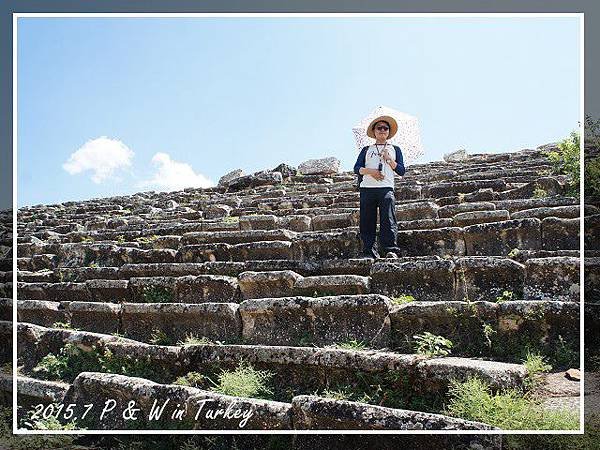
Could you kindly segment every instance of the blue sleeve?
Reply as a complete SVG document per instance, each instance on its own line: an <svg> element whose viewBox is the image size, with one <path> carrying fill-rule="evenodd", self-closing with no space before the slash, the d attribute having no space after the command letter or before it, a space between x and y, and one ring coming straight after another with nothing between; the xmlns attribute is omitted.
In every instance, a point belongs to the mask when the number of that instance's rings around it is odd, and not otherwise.
<svg viewBox="0 0 600 450"><path fill-rule="evenodd" d="M359 171L360 167L365 167L366 153L368 147L363 147L363 148L360 153L354 166L354 173L360 176Z"/></svg>
<svg viewBox="0 0 600 450"><path fill-rule="evenodd" d="M396 153L396 161L397 165L395 169L395 171L398 175L403 176L406 172L403 161L403 156L401 150L398 146L394 146Z"/></svg>

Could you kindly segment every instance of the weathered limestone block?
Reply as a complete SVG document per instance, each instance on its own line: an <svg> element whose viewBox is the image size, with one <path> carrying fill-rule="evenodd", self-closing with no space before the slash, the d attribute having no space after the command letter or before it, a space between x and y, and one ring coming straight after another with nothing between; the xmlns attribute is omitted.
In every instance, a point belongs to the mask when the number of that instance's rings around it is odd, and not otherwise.
<svg viewBox="0 0 600 450"><path fill-rule="evenodd" d="M215 204L209 205L203 210L203 217L208 220L215 219L219 219L223 218L228 217L233 209L231 206L222 204Z"/></svg>
<svg viewBox="0 0 600 450"><path fill-rule="evenodd" d="M198 337L205 337L212 340L224 340L238 342L241 335L241 323L238 311L238 305L234 303L171 304L147 304L125 303L122 307L122 328L127 337L147 342L151 337L154 331L158 329L164 332L166 339L172 344L185 339L187 335L194 335Z"/></svg>
<svg viewBox="0 0 600 450"><path fill-rule="evenodd" d="M389 341L389 318L388 313L389 301L386 297L378 295L361 295L359 296L341 296L314 298L304 297L291 297L274 299L246 300L240 304L240 313L243 325L243 336L246 342L264 345L295 345L310 343L317 345L323 345L356 340L366 342L373 347L386 347Z"/></svg>
<svg viewBox="0 0 600 450"><path fill-rule="evenodd" d="M312 226L315 231L321 230L325 230L341 228L346 228L354 225L352 215L350 214L329 214L325 215L317 215L312 218Z"/></svg>
<svg viewBox="0 0 600 450"><path fill-rule="evenodd" d="M465 381L469 378L475 376L490 384L493 390L513 387L518 388L522 386L527 373L526 369L523 365L503 363L496 361L479 360L453 357L427 359L417 364L418 376L421 382L415 388L426 391L444 391L444 387L448 386L449 380L454 379L460 381Z"/></svg>
<svg viewBox="0 0 600 450"><path fill-rule="evenodd" d="M327 157L325 158L308 160L301 163L298 168L298 172L304 175L326 175L335 174L339 172L340 168L340 162L337 158L333 157Z"/></svg>
<svg viewBox="0 0 600 450"><path fill-rule="evenodd" d="M423 202L404 203L402 204L396 205L395 211L397 220L400 221L419 220L426 219L438 219L438 212L439 208L435 202L425 201Z"/></svg>
<svg viewBox="0 0 600 450"><path fill-rule="evenodd" d="M443 415L406 410L389 408L344 400L335 400L314 396L303 395L292 398L292 411L294 419L294 428L299 429L314 429L325 430L330 429L355 430L359 429L368 430L490 430L495 428L482 423L468 421Z"/></svg>
<svg viewBox="0 0 600 450"><path fill-rule="evenodd" d="M110 302L115 303L131 301L130 292L128 288L128 280L116 280L93 279L85 281L85 284L91 296L92 301L101 302Z"/></svg>
<svg viewBox="0 0 600 450"><path fill-rule="evenodd" d="M580 218L570 219L551 217L547 217L542 220L541 227L541 232L542 248L551 250L556 249L562 249L579 250Z"/></svg>
<svg viewBox="0 0 600 450"><path fill-rule="evenodd" d="M65 401L76 405L75 412L79 417L83 416L84 404L104 405L107 400L112 399L117 400L114 411L125 411L130 400L134 400L139 411L137 421L125 420L120 413L108 413L100 420L102 408L92 409L86 417L84 424L88 429L148 429L152 428L167 429L211 429L228 430L251 429L291 429L290 404L256 399L248 399L226 396L186 386L160 384L140 378L114 374L106 374L90 372L82 372L75 380L65 397ZM252 415L246 421L242 417L209 419L206 413L220 408L224 410L229 406L233 406L233 413L238 409L242 412L251 411ZM152 408L159 408L165 405L163 412L159 420L148 420ZM178 404L185 412L181 419L170 419Z"/></svg>
<svg viewBox="0 0 600 450"><path fill-rule="evenodd" d="M120 260L110 265L120 266L124 263L166 263L175 262L175 258L177 251L173 249L151 249L145 250L134 248L122 248L119 253Z"/></svg>
<svg viewBox="0 0 600 450"><path fill-rule="evenodd" d="M232 245L229 249L232 261L263 260L293 259L292 242L288 241L261 241Z"/></svg>
<svg viewBox="0 0 600 450"><path fill-rule="evenodd" d="M423 196L427 198L437 198L453 196L463 193L468 193L476 191L482 188L490 188L496 191L502 191L506 189L506 183L501 179L499 180L481 180L457 182L444 182L427 185L424 188Z"/></svg>
<svg viewBox="0 0 600 450"><path fill-rule="evenodd" d="M495 210L493 211L475 211L456 214L453 218L454 224L461 227L467 226L480 223L498 222L501 221L509 220L509 212L505 210Z"/></svg>
<svg viewBox="0 0 600 450"><path fill-rule="evenodd" d="M296 235L294 231L280 229L274 230L255 230L233 231L209 232L199 232L185 233L182 238L181 243L182 246L197 244L210 244L223 243L232 244L251 243L259 241L277 241L292 240Z"/></svg>
<svg viewBox="0 0 600 450"><path fill-rule="evenodd" d="M387 261L374 261L371 271L371 288L372 292L394 297L404 295L412 295L417 301L446 301L454 299L456 286L453 261L438 258L399 262Z"/></svg>
<svg viewBox="0 0 600 450"><path fill-rule="evenodd" d="M580 297L580 258L574 257L551 257L547 258L536 258L528 259L525 264L526 270L526 275L524 291L525 299L540 300L544 299L551 300L573 301L578 302Z"/></svg>
<svg viewBox="0 0 600 450"><path fill-rule="evenodd" d="M69 388L69 384L63 382L42 380L19 375L17 377L18 406L26 410L31 410L35 405L40 404L60 403ZM12 377L7 375L9 379L11 392L12 392Z"/></svg>
<svg viewBox="0 0 600 450"><path fill-rule="evenodd" d="M224 243L216 243L212 244L200 244L184 245L180 247L175 258L177 262L192 263L196 263L220 261L227 261L231 260L231 249L232 245Z"/></svg>
<svg viewBox="0 0 600 450"><path fill-rule="evenodd" d="M577 198L571 197L562 197L557 197L532 198L524 199L502 200L492 202L496 205L496 209L506 209L512 214L519 211L543 207L552 207L572 205L576 205L580 202Z"/></svg>
<svg viewBox="0 0 600 450"><path fill-rule="evenodd" d="M440 256L451 255L459 256L465 254L465 243L462 229L457 227L449 227L445 228L416 230L407 230L399 231L397 235L397 244L402 250L402 255L405 256L413 255L417 256L424 255L436 255Z"/></svg>
<svg viewBox="0 0 600 450"><path fill-rule="evenodd" d="M422 199L422 186L419 184L412 184L402 183L396 186L394 191L396 200L417 200Z"/></svg>
<svg viewBox="0 0 600 450"><path fill-rule="evenodd" d="M240 294L237 279L233 277L216 275L190 275L188 276L178 277L175 282L174 301L185 303L200 303L213 302L222 303L237 302L240 298Z"/></svg>
<svg viewBox="0 0 600 450"><path fill-rule="evenodd" d="M240 230L274 230L278 228L278 220L277 216L273 215L249 215L247 216L240 216L239 222Z"/></svg>
<svg viewBox="0 0 600 450"><path fill-rule="evenodd" d="M59 259L57 255L53 254L42 254L38 255L34 255L31 259L31 264L34 271L38 271L46 269L54 269L59 264Z"/></svg>
<svg viewBox="0 0 600 450"><path fill-rule="evenodd" d="M20 322L26 322L36 324L43 326L50 327L56 322L69 322L69 315L63 304L57 302L38 300L17 300L17 320ZM12 320L12 315L10 318L6 318L5 320Z"/></svg>
<svg viewBox="0 0 600 450"><path fill-rule="evenodd" d="M35 282L31 283L25 282L17 282L17 298L25 300L50 300L48 293L48 286L52 283L40 282ZM12 297L12 293L7 293L2 297Z"/></svg>
<svg viewBox="0 0 600 450"><path fill-rule="evenodd" d="M409 230L428 229L435 229L451 227L455 224L452 218L445 218L443 219L425 219L405 221L400 220L399 219L397 223L399 231Z"/></svg>
<svg viewBox="0 0 600 450"><path fill-rule="evenodd" d="M260 272L248 271L241 273L238 277L238 281L243 299L278 297L288 296L293 295L295 282L303 277L292 270L284 270L282 271L276 271Z"/></svg>
<svg viewBox="0 0 600 450"><path fill-rule="evenodd" d="M280 220L281 227L297 232L301 232L308 231L312 229L312 224L311 217L306 215L290 215L278 219Z"/></svg>
<svg viewBox="0 0 600 450"><path fill-rule="evenodd" d="M304 262L308 265L311 274L336 275L352 275L369 276L373 261L372 259L362 258L357 259L339 259L316 261L308 261Z"/></svg>
<svg viewBox="0 0 600 450"><path fill-rule="evenodd" d="M600 298L600 257L584 257L584 272L585 288L584 293L586 302L598 301Z"/></svg>
<svg viewBox="0 0 600 450"><path fill-rule="evenodd" d="M274 185L281 184L283 180L282 174L279 172L261 171L253 174L239 177L233 180L228 183L228 189L233 192L243 190L243 189L254 188L266 185Z"/></svg>
<svg viewBox="0 0 600 450"><path fill-rule="evenodd" d="M526 300L522 301L508 301L498 305L498 325L494 327L496 333L492 338L494 353L500 355L513 355L521 349L534 348L559 356L561 352L565 358L567 352L572 352L574 359L571 363L575 365L578 361L580 332L580 317L579 304L574 302L548 301Z"/></svg>
<svg viewBox="0 0 600 450"><path fill-rule="evenodd" d="M446 162L460 162L465 161L468 159L468 155L465 149L460 149L447 153L443 155L443 160Z"/></svg>
<svg viewBox="0 0 600 450"><path fill-rule="evenodd" d="M445 337L453 342L452 353L458 355L462 354L472 356L483 354L487 354L489 343L486 338L483 327L484 322L496 329L498 304L487 302L473 302L469 304L465 302L453 301L424 302L416 301L393 307L390 313L393 347L404 353L410 353L415 352L415 343L414 336L428 332Z"/></svg>
<svg viewBox="0 0 600 450"><path fill-rule="evenodd" d="M324 275L320 276L315 276L303 277L295 281L293 289L294 295L298 295L311 296L315 294L323 296L342 295L367 294L370 292L370 281L369 277L354 275Z"/></svg>
<svg viewBox="0 0 600 450"><path fill-rule="evenodd" d="M499 199L499 193L495 192L490 188L481 188L474 192L464 194L463 198L465 202L485 202Z"/></svg>
<svg viewBox="0 0 600 450"><path fill-rule="evenodd" d="M108 303L88 302L71 302L68 307L71 318L71 324L74 328L78 328L87 331L99 333L110 334L119 331L119 322L121 309L121 305Z"/></svg>
<svg viewBox="0 0 600 450"><path fill-rule="evenodd" d="M511 216L512 219L516 219L532 217L543 219L547 217L553 217L571 219L580 217L580 209L579 205L566 205L568 206L563 206L549 207L551 206L527 209L514 212Z"/></svg>
<svg viewBox="0 0 600 450"><path fill-rule="evenodd" d="M514 249L541 249L541 223L539 219L531 218L499 222L471 225L463 228L467 255L506 255Z"/></svg>
<svg viewBox="0 0 600 450"><path fill-rule="evenodd" d="M241 169L237 169L230 172L229 172L221 177L218 182L218 186L226 186L232 181L245 175L244 171Z"/></svg>
<svg viewBox="0 0 600 450"><path fill-rule="evenodd" d="M522 298L525 278L525 266L511 259L485 256L463 257L457 260L455 269L457 282L457 300L482 301L495 301L505 290L512 291L517 298Z"/></svg>
<svg viewBox="0 0 600 450"><path fill-rule="evenodd" d="M59 282L57 283L49 283L46 287L48 294L48 299L56 301L91 301L91 295L85 283Z"/></svg>
<svg viewBox="0 0 600 450"><path fill-rule="evenodd" d="M329 232L302 233L293 242L293 254L295 259L308 260L327 259L350 258L359 256L361 249L360 241L357 230L348 229Z"/></svg>
<svg viewBox="0 0 600 450"><path fill-rule="evenodd" d="M496 208L494 203L488 202L466 202L440 207L438 213L440 218L446 218L456 216L457 214L476 211L494 211Z"/></svg>
<svg viewBox="0 0 600 450"><path fill-rule="evenodd" d="M584 218L584 246L585 250L600 250L600 214L596 214Z"/></svg>
<svg viewBox="0 0 600 450"><path fill-rule="evenodd" d="M78 268L57 268L53 270L52 281L58 281L85 282L92 279L115 280L119 278L119 267L82 267Z"/></svg>

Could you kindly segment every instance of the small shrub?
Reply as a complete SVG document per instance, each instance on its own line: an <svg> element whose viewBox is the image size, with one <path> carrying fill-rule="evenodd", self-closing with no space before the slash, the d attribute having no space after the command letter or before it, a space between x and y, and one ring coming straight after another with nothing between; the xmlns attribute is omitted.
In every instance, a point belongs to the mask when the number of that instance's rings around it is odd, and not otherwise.
<svg viewBox="0 0 600 450"><path fill-rule="evenodd" d="M493 335L497 334L497 333L496 329L495 331L492 325L485 323L484 323L482 327L483 329L483 334L487 344L488 348L492 348L492 341L491 339Z"/></svg>
<svg viewBox="0 0 600 450"><path fill-rule="evenodd" d="M272 390L267 385L274 374L267 371L257 370L247 363L241 362L236 369L232 371L222 370L218 377L218 383L214 383L213 391L226 395L241 397L262 398L271 398L273 394Z"/></svg>
<svg viewBox="0 0 600 450"><path fill-rule="evenodd" d="M342 389L334 390L327 389L322 392L321 397L326 398L337 400L350 400L352 396L352 392L351 392L346 389Z"/></svg>
<svg viewBox="0 0 600 450"><path fill-rule="evenodd" d="M546 410L538 403L524 396L516 390L510 389L493 394L489 385L477 378L471 378L464 382L451 381L449 391L450 400L446 407L446 413L452 416L485 423L504 429L515 430L562 430L579 428L579 419L577 414L566 410Z"/></svg>
<svg viewBox="0 0 600 450"><path fill-rule="evenodd" d="M514 293L511 291L507 291L506 289L501 295L496 297L496 301L497 303L501 303L514 300Z"/></svg>
<svg viewBox="0 0 600 450"><path fill-rule="evenodd" d="M69 322L54 322L52 326L52 328L64 329L73 330L79 330L78 328L74 328Z"/></svg>
<svg viewBox="0 0 600 450"><path fill-rule="evenodd" d="M409 303L415 301L415 298L411 295L404 295L404 294L397 297L393 297L391 300L392 303L398 305Z"/></svg>
<svg viewBox="0 0 600 450"><path fill-rule="evenodd" d="M558 144L558 151L554 151L546 152L546 155L552 164L554 173L567 175L567 195L579 196L580 166L580 137L578 131L573 131L568 138L565 139Z"/></svg>
<svg viewBox="0 0 600 450"><path fill-rule="evenodd" d="M207 378L202 374L198 372L192 371L181 377L178 377L173 384L201 388L206 384Z"/></svg>
<svg viewBox="0 0 600 450"><path fill-rule="evenodd" d="M155 329L151 331L151 336L149 340L150 343L156 345L169 345L171 342L170 338L167 335L163 330L159 329Z"/></svg>
<svg viewBox="0 0 600 450"><path fill-rule="evenodd" d="M571 348L565 341L561 334L558 337L558 342L556 346L556 350L553 354L552 360L557 367L564 368L579 367L579 353Z"/></svg>
<svg viewBox="0 0 600 450"><path fill-rule="evenodd" d="M368 348L367 344L362 341L352 340L351 340L344 342L335 344L334 347L341 349L352 350L367 350Z"/></svg>
<svg viewBox="0 0 600 450"><path fill-rule="evenodd" d="M80 372L89 371L100 371L100 366L97 352L95 347L90 351L84 351L72 343L68 343L60 349L58 355L51 353L43 357L40 362L31 370L42 378L53 380L73 380Z"/></svg>
<svg viewBox="0 0 600 450"><path fill-rule="evenodd" d="M145 302L150 303L168 303L172 302L173 296L172 292L169 288L158 286L143 286L143 298Z"/></svg>
<svg viewBox="0 0 600 450"><path fill-rule="evenodd" d="M538 353L533 353L528 350L526 356L526 358L522 361L528 372L527 378L525 381L525 387L531 388L539 381L539 377L541 373L545 373L549 372L552 368L552 366L548 364L546 359Z"/></svg>
<svg viewBox="0 0 600 450"><path fill-rule="evenodd" d="M596 199L600 198L600 157L597 157L585 162L584 187L586 197L591 197Z"/></svg>
<svg viewBox="0 0 600 450"><path fill-rule="evenodd" d="M548 197L548 192L545 190L537 186L536 187L533 192L533 198L537 198L536 199Z"/></svg>
<svg viewBox="0 0 600 450"><path fill-rule="evenodd" d="M520 253L520 249L516 248L514 248L509 252L507 256L510 258L514 258L518 256Z"/></svg>
<svg viewBox="0 0 600 450"><path fill-rule="evenodd" d="M187 334L184 341L178 341L176 345L180 346L195 345L220 344L220 341L213 341L206 337L199 337L193 334Z"/></svg>
<svg viewBox="0 0 600 450"><path fill-rule="evenodd" d="M415 346L415 350L418 354L430 357L445 356L451 353L451 349L453 345L452 341L443 337L444 336L435 335L429 332L426 332L422 334L413 336L416 341Z"/></svg>

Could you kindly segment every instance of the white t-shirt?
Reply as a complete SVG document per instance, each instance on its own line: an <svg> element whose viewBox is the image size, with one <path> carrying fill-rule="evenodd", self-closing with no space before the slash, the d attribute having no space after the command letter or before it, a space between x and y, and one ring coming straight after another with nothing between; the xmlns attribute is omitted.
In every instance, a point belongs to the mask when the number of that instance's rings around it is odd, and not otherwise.
<svg viewBox="0 0 600 450"><path fill-rule="evenodd" d="M365 168L377 169L381 160L383 167L383 173L385 177L383 180L379 181L372 176L367 174L363 175L363 178L360 184L360 188L367 187L394 187L394 176L396 173L379 155L386 151L391 159L395 161L396 157L396 153L392 144L386 144L385 149L383 145L377 145L373 144L367 149L365 157Z"/></svg>

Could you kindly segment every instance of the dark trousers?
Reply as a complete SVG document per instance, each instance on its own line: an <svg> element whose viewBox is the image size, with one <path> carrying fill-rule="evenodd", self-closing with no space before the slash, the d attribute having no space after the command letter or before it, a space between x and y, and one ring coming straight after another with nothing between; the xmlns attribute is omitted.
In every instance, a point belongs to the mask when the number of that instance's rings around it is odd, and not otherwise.
<svg viewBox="0 0 600 450"><path fill-rule="evenodd" d="M360 188L360 234L363 245L363 252L369 252L373 249L376 239L377 210L379 209L380 221L380 244L383 249L396 246L397 230L397 223L395 213L395 200L393 188Z"/></svg>

